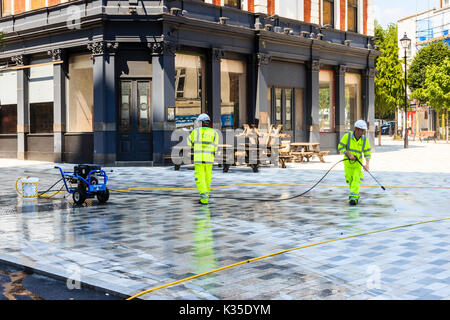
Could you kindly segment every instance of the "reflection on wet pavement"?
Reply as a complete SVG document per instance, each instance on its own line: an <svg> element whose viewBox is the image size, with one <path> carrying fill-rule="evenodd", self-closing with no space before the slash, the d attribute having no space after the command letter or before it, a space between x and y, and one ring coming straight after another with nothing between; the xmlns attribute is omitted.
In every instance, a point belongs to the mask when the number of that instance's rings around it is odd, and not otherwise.
<svg viewBox="0 0 450 320"><path fill-rule="evenodd" d="M347 206L348 189L340 187L319 186L304 197L282 202L265 202L212 198L209 207L198 206L195 190L148 190L136 192L112 192L107 204L101 205L95 200L88 200L85 206L74 206L70 196L53 200L24 201L13 194L15 177L22 175L21 168L9 168L10 174L1 178L1 184L11 188L4 188L0 200L0 259L11 259L24 265L68 278L73 277L73 270L79 270L81 281L100 287L129 295L217 268L287 249L419 221L447 217L448 189L398 189L362 188L360 205L352 207ZM450 296L449 254L444 245L450 243L450 223L443 221L427 225L423 225L330 243L293 251L225 270L156 291L142 297L146 299L319 299L420 298L424 296L442 299ZM138 186L163 186L194 187L191 170L174 171L169 168L115 168L110 177L111 189ZM323 175L324 171L263 170L258 174L239 172L225 174L214 170L217 186L238 183L268 183L303 184L314 183ZM236 186L214 190L212 195L264 198L296 195L304 191L306 187L286 186ZM393 173L385 174L378 172L377 177L385 186L417 184L419 177L433 184L436 174ZM47 175L49 165L33 168L33 175L40 178L44 186L50 185L57 176ZM333 171L324 182L328 185L343 185L343 172ZM429 285L424 294L419 296L418 289ZM378 286L368 286L373 275ZM374 185L367 176L364 186ZM450 174L441 174L439 178L448 179ZM195 198L180 197L184 194Z"/></svg>

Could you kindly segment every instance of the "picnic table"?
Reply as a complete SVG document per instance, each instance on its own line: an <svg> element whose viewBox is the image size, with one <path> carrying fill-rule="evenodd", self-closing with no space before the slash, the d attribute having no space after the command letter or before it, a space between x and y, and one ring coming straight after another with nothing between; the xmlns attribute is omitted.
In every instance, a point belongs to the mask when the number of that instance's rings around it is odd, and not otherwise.
<svg viewBox="0 0 450 320"><path fill-rule="evenodd" d="M231 145L222 145L222 147L219 146L218 152L216 157L222 157L222 161L221 165L223 166L223 172L227 173L232 165L245 164L251 167L254 172L258 172L258 169L261 163L259 155L262 149L250 143L241 143L238 147L234 147ZM256 163L254 163L253 159L256 159ZM233 151L227 151L231 149ZM232 154L232 157L229 155Z"/></svg>
<svg viewBox="0 0 450 320"><path fill-rule="evenodd" d="M427 140L427 144L430 139L433 139L436 144L436 142L435 131L431 131L421 130L419 134L419 139L422 143L422 138L426 139Z"/></svg>
<svg viewBox="0 0 450 320"><path fill-rule="evenodd" d="M294 142L290 144L291 148L291 154L294 161L303 162L305 158L308 162L314 156L318 157L321 162L325 162L324 156L329 154L329 151L320 151L320 143L314 142Z"/></svg>
<svg viewBox="0 0 450 320"><path fill-rule="evenodd" d="M254 172L258 172L258 168L261 163L258 155L261 149L262 148L254 147L250 144L238 147L233 147L232 145L224 144L219 144L216 154L215 162L219 167L223 167L223 172L228 172L230 167L233 165L242 164L246 164L252 168ZM194 164L193 157L194 154L192 148L185 146L175 146L171 148L175 151L174 156L168 155L168 157L174 165L174 170L178 171L183 164ZM190 158L190 163L183 163L184 152L188 152L187 157ZM250 163L250 159L256 159L256 163ZM226 152L231 148L232 152Z"/></svg>

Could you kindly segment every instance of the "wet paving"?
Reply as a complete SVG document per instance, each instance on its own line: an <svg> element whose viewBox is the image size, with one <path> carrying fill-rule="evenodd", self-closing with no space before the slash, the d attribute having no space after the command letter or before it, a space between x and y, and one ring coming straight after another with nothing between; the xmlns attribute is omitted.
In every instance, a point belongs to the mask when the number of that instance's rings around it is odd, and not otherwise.
<svg viewBox="0 0 450 320"><path fill-rule="evenodd" d="M169 167L151 168L114 168L109 174L110 201L101 205L94 198L82 206L74 205L69 195L35 201L26 201L15 195L15 182L18 176L40 177L40 190L44 190L60 178L53 165L44 163L31 167L0 168L0 260L6 260L67 279L77 279L94 287L130 296L139 292L222 267L292 248L298 249L222 270L152 292L139 297L145 299L445 299L450 298L450 219L413 225L384 231L380 230L431 220L449 218L449 189L435 187L450 186L450 173L375 172L377 179L387 187L385 192L366 174L361 193L361 203L356 207L350 207L346 201L348 194L341 166L332 171L320 185L305 196L286 201L268 202L232 198L270 198L287 197L302 193L325 174L326 170L305 170L301 164L287 169L263 168L257 174L246 168L233 168L226 174L215 168L213 187L227 186L213 189L210 206L199 206L193 178L193 170L185 167L178 172ZM177 189L115 191L131 187L163 187ZM281 184L275 186L257 184Z"/></svg>

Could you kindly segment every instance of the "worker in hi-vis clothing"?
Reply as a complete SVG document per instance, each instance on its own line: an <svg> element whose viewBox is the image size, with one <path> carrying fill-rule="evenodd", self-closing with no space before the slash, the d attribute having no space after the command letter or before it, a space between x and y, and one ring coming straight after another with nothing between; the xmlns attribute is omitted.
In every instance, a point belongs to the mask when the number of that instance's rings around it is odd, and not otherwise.
<svg viewBox="0 0 450 320"><path fill-rule="evenodd" d="M363 171L361 167L362 163L363 154L366 161L366 164L362 167L369 172L369 166L371 155L371 148L368 137L365 134L368 128L366 122L363 120L357 120L354 126L355 128L353 132L349 132L345 134L339 143L338 151L345 154L344 164L345 170L345 178L350 189L349 204L354 205L358 203L360 196L359 191L361 182L363 179Z"/></svg>
<svg viewBox="0 0 450 320"><path fill-rule="evenodd" d="M215 130L211 128L211 122L209 116L206 114L200 114L195 122L196 127L193 130L187 140L189 146L193 146L195 173L195 180L200 196L200 203L204 205L208 204L210 190L210 186L212 181L212 169L219 140L219 135Z"/></svg>

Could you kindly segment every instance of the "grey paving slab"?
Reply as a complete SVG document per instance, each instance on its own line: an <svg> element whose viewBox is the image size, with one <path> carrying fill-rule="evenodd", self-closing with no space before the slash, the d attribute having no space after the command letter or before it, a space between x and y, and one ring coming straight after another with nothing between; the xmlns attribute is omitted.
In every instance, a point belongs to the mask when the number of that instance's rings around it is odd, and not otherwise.
<svg viewBox="0 0 450 320"><path fill-rule="evenodd" d="M211 204L207 207L199 207L191 168L175 171L171 168L114 168L110 176L110 190L136 186L185 188L174 190L136 190L129 192L112 191L109 203L102 205L90 199L85 206L75 207L69 197L52 200L25 201L16 195L14 185L18 176L28 175L38 177L43 190L59 177L52 164L44 163L27 166L22 164L0 169L0 259L27 266L68 279L79 276L82 282L130 296L141 291L250 259L292 248L296 250L226 269L146 294L143 299L377 299L447 299L450 295L450 220L432 222L363 235L367 233L419 222L449 217L449 189L388 188L384 193L367 175L363 184L361 204L350 208L345 201L348 191L344 185L342 168L332 171L323 184L304 197L278 203L234 200L230 197L277 197L297 194L308 188L302 185L314 183L325 173L324 169L308 170L307 164L289 165L288 169L262 168L257 175L246 169L231 170L226 174L215 168ZM377 178L387 186L450 186L450 169L442 172L375 171ZM244 185L213 189L217 187L236 184L266 184L275 182L284 184L276 187Z"/></svg>

